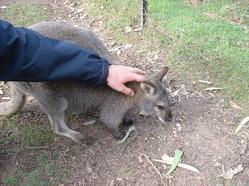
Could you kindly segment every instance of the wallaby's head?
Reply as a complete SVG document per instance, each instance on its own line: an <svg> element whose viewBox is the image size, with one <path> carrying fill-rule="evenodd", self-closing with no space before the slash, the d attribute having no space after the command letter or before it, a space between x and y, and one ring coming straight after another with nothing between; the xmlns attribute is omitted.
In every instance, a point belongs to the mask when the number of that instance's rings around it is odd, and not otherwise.
<svg viewBox="0 0 249 186"><path fill-rule="evenodd" d="M140 110L139 114L143 116L150 116L148 115L156 116L161 122L165 123L172 120L171 105L171 97L170 93L166 87L166 79L169 68L165 66L162 70L150 76L145 82L141 83L141 88L143 91L144 95L144 99L141 101L140 106Z"/></svg>

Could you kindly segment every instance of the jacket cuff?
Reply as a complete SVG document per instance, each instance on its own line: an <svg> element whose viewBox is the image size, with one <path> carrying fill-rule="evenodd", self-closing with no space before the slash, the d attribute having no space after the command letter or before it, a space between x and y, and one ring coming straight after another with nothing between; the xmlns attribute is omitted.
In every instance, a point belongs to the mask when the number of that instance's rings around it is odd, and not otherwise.
<svg viewBox="0 0 249 186"><path fill-rule="evenodd" d="M108 63L109 62L105 59L102 60L102 64L101 75L99 81L97 84L98 85L105 85L107 84L107 80L109 73L109 66L112 64Z"/></svg>

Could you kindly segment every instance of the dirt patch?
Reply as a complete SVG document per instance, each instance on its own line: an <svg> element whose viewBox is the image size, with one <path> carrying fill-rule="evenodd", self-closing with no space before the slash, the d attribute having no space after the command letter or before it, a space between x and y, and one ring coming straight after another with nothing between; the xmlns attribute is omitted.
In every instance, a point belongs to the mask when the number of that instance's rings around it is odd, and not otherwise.
<svg viewBox="0 0 249 186"><path fill-rule="evenodd" d="M173 121L167 125L163 125L159 122L152 118L148 118L136 117L137 137L131 136L126 143L118 145L116 140L113 139L109 131L98 121L98 117L94 116L82 117L84 116L69 116L68 119L71 128L76 128L81 131L84 135L94 138L94 143L88 147L82 147L67 139L57 137L51 142L40 148L35 149L31 148L27 149L18 147L19 144L8 143L4 145L5 150L14 147L17 151L1 154L0 169L3 180L7 175L11 175L18 169L28 172L34 169L37 163L33 158L40 153L52 153L56 151L58 155L57 163L63 165L62 175L58 182L65 185L168 185L227 185L231 184L240 185L245 185L249 184L249 180L248 159L249 155L247 142L248 140L248 135L235 135L234 131L240 120L237 114L226 108L219 97L214 98L207 94L198 94L199 90L188 81L181 79L180 75L171 73L169 79L173 79L175 84L171 86L173 91L178 89L182 84L186 88L187 94L176 97L176 103L174 107ZM139 52L139 45L135 42L118 45L112 44L115 38L109 38L107 33L103 28L103 24L100 19L94 19L83 12L78 12L68 8L70 3L62 3L54 1L57 14L50 18L66 20L80 26L83 24L91 27L102 38L114 55L126 64L139 67L149 71L160 69L164 64L163 60L167 54L164 49L157 51L151 51L150 55L146 52ZM200 174L195 173L179 168L170 176L161 178L144 156L145 155L150 159L160 159L162 155L166 154L173 156L176 148L181 149L184 153L182 162L193 165L200 170ZM19 120L24 127L28 120L41 125L49 123L46 116L40 113L40 109L36 106L32 106L28 103L19 116ZM221 178L222 170L228 170L236 167L241 163L245 169L233 178L232 182ZM162 175L163 175L170 166L153 162ZM0 139L6 142L8 132L1 128L2 134ZM88 126L84 126L84 122L94 120L97 122ZM8 92L6 87L3 88L4 93L1 97ZM242 130L248 131L248 127Z"/></svg>

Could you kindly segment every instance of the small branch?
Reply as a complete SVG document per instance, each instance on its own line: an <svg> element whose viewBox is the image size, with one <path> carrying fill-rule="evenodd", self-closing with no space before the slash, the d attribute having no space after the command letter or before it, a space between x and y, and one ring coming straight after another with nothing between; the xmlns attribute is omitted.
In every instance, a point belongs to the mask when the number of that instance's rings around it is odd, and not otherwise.
<svg viewBox="0 0 249 186"><path fill-rule="evenodd" d="M151 160L150 162L150 160L146 154L143 154L143 155L148 162L156 171L162 180L162 178L163 178L160 172L157 168L152 162Z"/></svg>
<svg viewBox="0 0 249 186"><path fill-rule="evenodd" d="M36 146L31 147L33 146L27 147L26 147L22 150L28 150L30 149L34 150L45 149L49 149L50 148L50 144L49 146L40 146L34 147Z"/></svg>
<svg viewBox="0 0 249 186"><path fill-rule="evenodd" d="M127 144L124 149L122 153L122 157L124 154L124 153L129 145L136 140L138 136L136 136L138 135L134 136L132 140L128 143Z"/></svg>

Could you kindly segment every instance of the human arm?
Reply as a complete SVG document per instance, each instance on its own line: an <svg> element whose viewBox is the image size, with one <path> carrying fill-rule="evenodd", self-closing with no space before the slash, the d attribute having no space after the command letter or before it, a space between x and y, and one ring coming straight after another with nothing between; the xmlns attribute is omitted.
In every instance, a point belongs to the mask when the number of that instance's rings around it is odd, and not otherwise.
<svg viewBox="0 0 249 186"><path fill-rule="evenodd" d="M66 42L45 37L38 33L26 28L16 27L5 21L0 20L0 80L7 81L30 81L34 82L39 81L75 80L94 85L98 85L105 84L107 79L109 69L109 65L106 59L100 57L92 51L80 48L72 44Z"/></svg>

